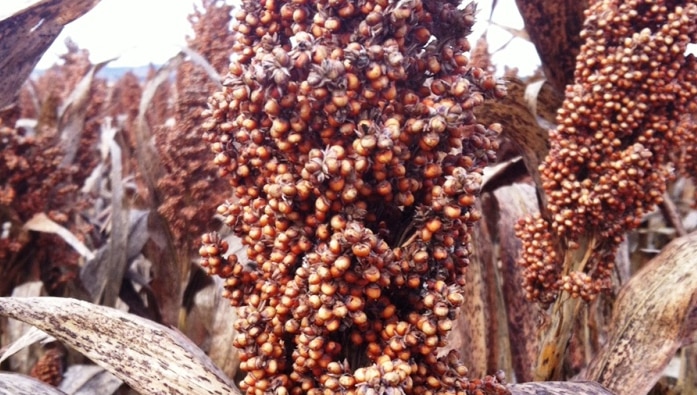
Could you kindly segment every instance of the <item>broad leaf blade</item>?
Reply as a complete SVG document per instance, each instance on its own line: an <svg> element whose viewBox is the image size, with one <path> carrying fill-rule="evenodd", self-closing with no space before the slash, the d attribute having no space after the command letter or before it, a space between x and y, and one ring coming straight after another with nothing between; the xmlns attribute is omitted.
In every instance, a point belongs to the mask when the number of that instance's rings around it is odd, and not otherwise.
<svg viewBox="0 0 697 395"><path fill-rule="evenodd" d="M69 230L52 220L44 213L37 213L24 224L24 228L32 231L56 234L60 237L81 255L87 259L94 259L94 253L86 247L82 241Z"/></svg>
<svg viewBox="0 0 697 395"><path fill-rule="evenodd" d="M97 4L100 0L43 0L16 11L12 16L0 19L0 109L12 103L21 86L28 77L42 56L62 30L64 25L83 15Z"/></svg>
<svg viewBox="0 0 697 395"><path fill-rule="evenodd" d="M526 167L538 187L538 192L540 199L544 199L544 192L541 187L542 183L539 168L549 150L548 131L538 123L538 118L526 104L525 95L526 88L525 83L517 79L506 80L507 95L504 99L496 101L489 101L486 105L478 107L475 113L478 122L485 124L496 122L501 124L503 128L502 136L509 139L518 149L522 156ZM552 100L553 96L548 96L544 100ZM538 104L538 109L547 105Z"/></svg>
<svg viewBox="0 0 697 395"><path fill-rule="evenodd" d="M592 360L585 377L600 382L618 395L647 393L658 379L678 348L691 341L697 326L697 252L697 232L675 240L668 245L624 286L615 305L613 320L614 325L607 347Z"/></svg>
<svg viewBox="0 0 697 395"><path fill-rule="evenodd" d="M0 314L25 322L43 330L76 349L142 394L239 394L233 383L213 364L209 358L188 339L180 333L146 319L114 309L68 298L10 298L0 298Z"/></svg>
<svg viewBox="0 0 697 395"><path fill-rule="evenodd" d="M0 395L65 395L65 393L51 386L31 377L20 374L12 373L0 373Z"/></svg>
<svg viewBox="0 0 697 395"><path fill-rule="evenodd" d="M6 365L10 371L28 375L35 364L42 354L40 346L29 344L30 332L41 333L41 331L32 331L32 326L17 320L2 320L0 328L2 332L2 336L1 340L3 345L1 362L4 362L7 357ZM45 295L42 281L32 281L14 287L11 296L16 297L37 297Z"/></svg>
<svg viewBox="0 0 697 395"><path fill-rule="evenodd" d="M71 395L96 395L94 394L106 395L113 394L122 386L123 382L100 366L92 365L72 365L66 371L64 375L63 380L59 385L59 389Z"/></svg>
<svg viewBox="0 0 697 395"><path fill-rule="evenodd" d="M14 341L5 348L2 349L3 353L0 357L0 363L18 352L31 346L39 342L44 343L56 340L54 338L42 331L32 326L31 329L25 333L18 339Z"/></svg>
<svg viewBox="0 0 697 395"><path fill-rule="evenodd" d="M511 385L509 388L512 395L615 395L600 385L600 384L593 382L533 382L529 383Z"/></svg>
<svg viewBox="0 0 697 395"><path fill-rule="evenodd" d="M524 294L522 268L517 263L521 249L521 242L516 236L514 230L517 220L527 215L533 215L539 212L534 189L531 185L518 183L500 188L493 193L499 210L498 235L501 250L500 251L502 286L508 321L513 364L516 377L519 381L530 381L534 378L531 370L538 352L537 332L543 317L540 308L520 296Z"/></svg>
<svg viewBox="0 0 697 395"><path fill-rule="evenodd" d="M79 142L85 129L85 124L87 120L87 114L92 98L91 93L96 74L112 60L107 60L93 66L83 77L68 97L63 105L59 110L59 123L58 128L62 145L65 153L60 165L63 167L71 165L74 160L80 145Z"/></svg>

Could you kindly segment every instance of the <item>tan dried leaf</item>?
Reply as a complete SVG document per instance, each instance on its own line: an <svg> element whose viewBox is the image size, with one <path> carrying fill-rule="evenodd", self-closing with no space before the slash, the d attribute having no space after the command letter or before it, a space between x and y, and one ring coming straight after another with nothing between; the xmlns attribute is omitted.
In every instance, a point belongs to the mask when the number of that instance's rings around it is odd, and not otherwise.
<svg viewBox="0 0 697 395"><path fill-rule="evenodd" d="M223 280L218 277L210 277L210 284L198 291L193 298L192 305L186 317L186 334L197 341L217 366L221 368L228 377L234 377L238 370L240 361L238 350L231 346L237 333L232 324L237 318L236 309L230 306L229 300L222 297L223 285Z"/></svg>
<svg viewBox="0 0 697 395"><path fill-rule="evenodd" d="M58 388L67 393L73 395L108 395L114 393L122 386L123 382L100 366L94 365L72 365L66 370L63 380Z"/></svg>
<svg viewBox="0 0 697 395"><path fill-rule="evenodd" d="M476 109L475 112L478 122L485 124L497 122L503 126L503 137L510 139L517 147L524 160L526 167L538 186L543 185L538 169L540 164L544 159L549 150L547 129L539 125L537 118L530 108L525 96L526 88L525 83L517 79L506 80L507 96L502 100L490 101ZM546 100L554 100L553 96L544 98ZM537 103L537 108L544 106ZM538 192L543 197L541 188Z"/></svg>
<svg viewBox="0 0 697 395"><path fill-rule="evenodd" d="M531 383L517 384L509 386L512 395L614 395L612 392L604 388L600 384L593 382L535 382Z"/></svg>
<svg viewBox="0 0 697 395"><path fill-rule="evenodd" d="M546 79L527 81L525 86L523 95L525 104L536 119L538 124L545 129L552 129L556 127L557 110L562 106L564 98L563 92L556 90L550 81Z"/></svg>
<svg viewBox="0 0 697 395"><path fill-rule="evenodd" d="M181 333L143 318L114 309L68 298L19 298L0 298L0 315L7 316L35 326L49 333L80 352L121 379L135 390L143 394L241 394L232 381L223 374L203 352Z"/></svg>
<svg viewBox="0 0 697 395"><path fill-rule="evenodd" d="M493 192L499 212L498 230L498 239L500 244L501 276L502 288L507 314L513 363L516 377L519 381L525 382L533 379L532 369L537 353L537 333L542 317L542 313L537 305L529 302L520 296L524 295L522 269L517 262L520 255L521 243L515 234L514 227L519 218L529 215L533 215L539 212L534 186L519 183L500 188Z"/></svg>
<svg viewBox="0 0 697 395"><path fill-rule="evenodd" d="M78 18L94 7L101 0L43 0L30 5L25 5L11 15L0 20L0 109L13 102L20 88L47 49L60 33L64 25Z"/></svg>
<svg viewBox="0 0 697 395"><path fill-rule="evenodd" d="M618 395L647 393L661 376L664 369L680 347L692 341L697 325L697 261L697 233L691 233L670 243L623 287L616 301L612 320L614 324L607 347L592 360L585 375L587 379L596 380Z"/></svg>
<svg viewBox="0 0 697 395"><path fill-rule="evenodd" d="M65 393L51 386L31 377L20 374L12 373L0 373L0 395L66 395Z"/></svg>
<svg viewBox="0 0 697 395"><path fill-rule="evenodd" d="M498 324L496 315L490 313L495 311L488 297L489 285L487 273L490 267L494 265L491 244L487 242L491 238L485 223L479 222L473 226L473 252L466 276L468 286L464 289L465 302L458 310L455 323L456 330L451 331L447 337L447 346L439 350L439 357L446 355L452 349L457 350L468 367L471 375L477 377L484 376L489 370L489 365L494 363L491 359L492 355L499 344L492 344L491 337L497 334Z"/></svg>
<svg viewBox="0 0 697 395"><path fill-rule="evenodd" d="M30 327L30 329L20 337L7 346L2 348L3 353L0 357L0 363L2 362L16 353L36 343L40 342L44 343L46 342L55 341L55 338L40 330L35 327Z"/></svg>
<svg viewBox="0 0 697 395"><path fill-rule="evenodd" d="M117 141L112 141L110 145L110 152L111 162L110 171L111 193L111 218L112 224L108 242L109 248L109 253L106 259L108 263L104 278L99 279L102 285L99 289L102 302L108 306L115 306L120 290L123 277L127 268L127 264L129 216L128 208L124 206L124 197L125 193L123 184L122 151Z"/></svg>
<svg viewBox="0 0 697 395"><path fill-rule="evenodd" d="M100 63L93 66L80 81L59 110L59 122L58 127L60 134L61 143L66 153L61 161L61 167L71 165L80 146L79 142L84 131L88 108L92 99L91 91L96 73L112 60L108 60Z"/></svg>
<svg viewBox="0 0 697 395"><path fill-rule="evenodd" d="M37 213L23 225L25 229L38 232L51 233L55 234L59 236L82 256L89 260L94 258L94 253L81 242L71 231L50 219L45 213Z"/></svg>

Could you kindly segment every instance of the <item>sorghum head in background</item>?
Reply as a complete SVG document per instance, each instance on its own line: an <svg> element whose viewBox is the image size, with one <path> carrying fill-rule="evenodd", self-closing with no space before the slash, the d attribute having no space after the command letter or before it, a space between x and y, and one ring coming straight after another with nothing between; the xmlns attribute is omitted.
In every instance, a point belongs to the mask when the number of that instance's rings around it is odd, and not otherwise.
<svg viewBox="0 0 697 395"><path fill-rule="evenodd" d="M212 197L231 195L225 183L216 176L216 166L209 159L209 148L200 143L202 113L206 106L206 98L219 87L219 81L214 81L202 66L191 60L185 60L178 66L173 89L176 94L173 111L173 124L164 124L156 126L154 135L165 174L157 182L157 188L162 192L163 200L157 210L168 222L176 245L187 253L194 253L200 245L198 238L192 238L191 235L199 235L218 222L213 218L218 202ZM195 51L221 73L228 67L232 41L229 31L231 6L222 1L204 0L189 17L195 35L187 38L188 47Z"/></svg>
<svg viewBox="0 0 697 395"><path fill-rule="evenodd" d="M586 20L580 36L585 40L577 60L574 84L567 87L565 100L557 116L558 127L550 133L551 149L541 169L550 218L526 218L519 223L518 234L523 241L522 264L525 269L525 286L528 298L550 304L563 289L575 297L591 300L601 291L608 288L616 251L626 231L637 227L643 216L661 201L668 181L674 177L673 167L685 169L685 161L690 161L695 140L695 124L692 118L697 102L697 62L693 55L686 55L686 45L697 40L697 3L687 2L626 0L622 1L595 1L586 12ZM571 263L565 251L588 251L583 262Z"/></svg>

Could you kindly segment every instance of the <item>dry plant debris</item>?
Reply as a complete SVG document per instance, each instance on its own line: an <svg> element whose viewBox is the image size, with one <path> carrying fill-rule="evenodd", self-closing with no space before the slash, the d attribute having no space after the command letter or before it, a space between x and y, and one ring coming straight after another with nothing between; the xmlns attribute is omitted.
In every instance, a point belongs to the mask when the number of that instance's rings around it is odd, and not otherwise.
<svg viewBox="0 0 697 395"><path fill-rule="evenodd" d="M655 379L665 367L680 347L693 343L695 330L697 329L697 277L694 269L697 264L697 232L677 239L668 245L640 271L630 279L618 297L615 311L612 318L612 328L606 349L599 353L590 365L584 375L586 379L602 382L608 389L618 394L648 393L655 383ZM675 292L674 288L680 288L681 292Z"/></svg>

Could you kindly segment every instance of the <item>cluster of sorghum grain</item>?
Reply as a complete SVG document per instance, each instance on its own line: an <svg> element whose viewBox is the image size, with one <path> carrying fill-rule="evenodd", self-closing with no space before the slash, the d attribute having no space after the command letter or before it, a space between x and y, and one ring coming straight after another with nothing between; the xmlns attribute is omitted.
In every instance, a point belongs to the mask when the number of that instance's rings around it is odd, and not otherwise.
<svg viewBox="0 0 697 395"><path fill-rule="evenodd" d="M21 226L36 214L45 213L54 221L69 228L79 237L83 237L91 228L87 225L74 223L74 217L79 210L85 208L85 202L78 194L79 186L72 182L73 178L79 180L77 166L60 166L64 153L60 148L55 146L55 135L47 135L40 137L22 135L23 131L4 126L0 118L0 226L0 267L5 276L0 284L0 292L4 295L9 294L13 287L27 278L32 267L40 267L47 290L54 292L55 288L68 281L75 273L78 267L76 253L58 236L47 234L31 236ZM29 263L21 260L21 252L30 245L36 247Z"/></svg>
<svg viewBox="0 0 697 395"><path fill-rule="evenodd" d="M481 215L473 206L480 187L482 169L494 156L499 126L488 129L476 123L471 109L483 103L485 95L500 97L504 90L489 74L468 64L466 37L473 22L474 6L458 8L459 1L410 0L328 1L254 1L245 1L235 15L236 46L224 89L210 97L204 137L215 154L214 161L233 187L235 198L219 206L218 213L242 240L248 260L241 261L236 255L224 256L228 246L215 233L203 236L202 265L225 279L225 295L239 308L235 346L241 350L242 368L248 374L240 386L248 393L339 394L405 393L409 394L506 393L505 388L491 380L469 382L456 354L437 358L437 351L452 328L455 311L463 302L462 289L470 252L470 227Z"/></svg>
<svg viewBox="0 0 697 395"><path fill-rule="evenodd" d="M66 362L66 352L62 347L58 346L53 348L48 349L35 364L30 371L30 376L52 386L57 387L63 381Z"/></svg>
<svg viewBox="0 0 697 395"><path fill-rule="evenodd" d="M586 12L586 21L581 35L585 42L577 59L574 84L567 88L565 101L557 116L558 127L550 133L551 150L540 168L549 205L550 219L528 218L519 223L518 233L524 243L521 262L525 270L525 287L529 298L550 303L562 289L588 300L608 286L616 249L626 231L636 227L644 214L660 202L676 161L680 160L679 146L694 143L694 127L679 127L681 120L694 107L697 94L697 62L694 56L685 54L687 44L697 39L697 4L691 2L627 0L623 1L596 1ZM564 255L559 248L576 249L581 245L589 250L589 258L582 270L564 273L562 267Z"/></svg>
<svg viewBox="0 0 697 395"><path fill-rule="evenodd" d="M219 87L219 81L213 81L202 66L191 60L186 60L178 66L172 91L175 95L173 114L174 125L158 125L155 129L156 144L165 173L157 181L157 187L163 196L158 211L167 221L176 245L183 251L195 253L200 244L198 238L192 240L191 235L199 235L214 225L215 221L213 217L218 203L211 197L229 194L227 184L216 176L216 166L209 160L210 150L200 143L202 113L206 107L206 98ZM205 0L189 17L195 35L187 38L189 48L195 51L221 72L227 68L232 41L229 34L223 34L224 40L219 32L228 32L231 19L230 12L232 7L221 1Z"/></svg>
<svg viewBox="0 0 697 395"><path fill-rule="evenodd" d="M45 213L50 219L67 228L91 248L96 248L92 225L81 216L93 203L91 197L79 191L99 160L96 149L107 92L106 80L94 78L88 92L89 100L84 111L76 101L69 103L70 98L91 66L88 53L68 42L68 52L62 56L63 64L53 66L23 87L19 100L13 103L15 116L0 118L0 225L0 262L4 280L0 282L0 294L9 294L14 286L31 278L38 272L47 290L53 295L62 295L65 286L71 283L79 269L77 252L57 235L30 232L22 226L36 214ZM80 131L77 141L70 141L65 134ZM33 127L26 119L37 120ZM81 129L73 127L83 121Z"/></svg>

